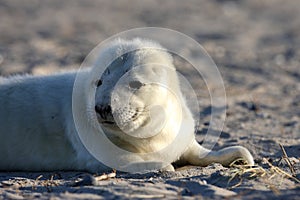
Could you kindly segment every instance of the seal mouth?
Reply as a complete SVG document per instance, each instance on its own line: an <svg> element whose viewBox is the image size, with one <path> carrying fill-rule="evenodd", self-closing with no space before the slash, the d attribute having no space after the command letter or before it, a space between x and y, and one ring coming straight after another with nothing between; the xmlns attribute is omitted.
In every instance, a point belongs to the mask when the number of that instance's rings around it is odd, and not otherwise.
<svg viewBox="0 0 300 200"><path fill-rule="evenodd" d="M104 125L116 125L116 122L114 120L108 119L103 119L103 117L98 113L96 113L97 117L97 120L99 124Z"/></svg>
<svg viewBox="0 0 300 200"><path fill-rule="evenodd" d="M97 120L100 125L106 128L116 130L120 130L124 132L129 133L136 131L137 129L145 127L148 124L149 110L148 110L144 108L143 109L139 108L132 109L124 108L116 109L114 113L111 108L109 109L108 109L104 106L96 106L95 109L97 117Z"/></svg>
<svg viewBox="0 0 300 200"><path fill-rule="evenodd" d="M104 124L111 125L115 125L116 123L112 121L102 121L99 123Z"/></svg>

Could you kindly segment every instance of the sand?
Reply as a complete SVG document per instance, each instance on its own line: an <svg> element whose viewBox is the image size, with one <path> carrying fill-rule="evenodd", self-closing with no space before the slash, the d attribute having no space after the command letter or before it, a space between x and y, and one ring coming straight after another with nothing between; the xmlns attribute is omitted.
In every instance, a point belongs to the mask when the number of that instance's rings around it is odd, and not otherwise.
<svg viewBox="0 0 300 200"><path fill-rule="evenodd" d="M158 172L130 174L118 172L108 179L100 180L100 174L89 174L85 172L0 172L0 199L117 199L129 198L142 199L150 198L191 199L196 197L200 199L222 199L226 198L243 199L299 199L300 185L300 58L300 2L292 0L282 1L278 0L268 1L253 0L229 1L200 1L196 0L184 1L102 1L90 0L82 1L78 0L70 1L48 0L43 1L31 0L0 0L0 75L4 76L27 73L38 74L47 74L59 71L78 68L85 57L97 44L112 35L135 27L154 26L169 28L185 33L200 43L211 56L218 66L225 84L227 99L226 121L221 135L214 149L237 144L247 147L254 156L257 168L225 168L218 164L213 164L207 167L199 167L191 166L180 168L175 172ZM198 130L196 136L199 142L203 141L209 124L210 114L210 106L207 94L205 91L198 96L202 97ZM279 144L283 146L288 158L282 159L285 155Z"/></svg>

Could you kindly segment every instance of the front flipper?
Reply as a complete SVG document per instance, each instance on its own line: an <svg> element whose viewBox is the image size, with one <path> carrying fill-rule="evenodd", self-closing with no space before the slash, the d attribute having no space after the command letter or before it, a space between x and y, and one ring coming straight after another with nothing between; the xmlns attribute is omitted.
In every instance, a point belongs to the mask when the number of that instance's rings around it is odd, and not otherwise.
<svg viewBox="0 0 300 200"><path fill-rule="evenodd" d="M159 170L160 172L164 172L175 171L175 170L172 164L170 164L165 167Z"/></svg>
<svg viewBox="0 0 300 200"><path fill-rule="evenodd" d="M188 149L180 158L178 162L179 166L181 164L190 164L200 166L206 166L212 163L219 163L223 165L224 166L228 166L235 161L239 159L246 161L248 165L254 165L254 161L252 156L249 151L245 148L241 146L237 146L227 147L222 149L218 151L211 151L203 147L195 140Z"/></svg>

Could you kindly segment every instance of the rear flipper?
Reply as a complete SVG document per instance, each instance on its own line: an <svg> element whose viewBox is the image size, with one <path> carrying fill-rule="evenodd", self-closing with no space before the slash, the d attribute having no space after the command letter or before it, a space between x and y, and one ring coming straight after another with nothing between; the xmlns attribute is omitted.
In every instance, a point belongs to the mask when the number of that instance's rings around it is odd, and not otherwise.
<svg viewBox="0 0 300 200"><path fill-rule="evenodd" d="M195 140L183 155L182 155L177 163L180 165L183 164L190 164L200 166L206 166L212 163L219 163L226 167L228 166L235 161L239 159L241 159L245 161L248 165L254 165L254 161L252 156L249 151L245 148L241 146L237 146L227 147L222 149L218 151L211 151L203 147Z"/></svg>

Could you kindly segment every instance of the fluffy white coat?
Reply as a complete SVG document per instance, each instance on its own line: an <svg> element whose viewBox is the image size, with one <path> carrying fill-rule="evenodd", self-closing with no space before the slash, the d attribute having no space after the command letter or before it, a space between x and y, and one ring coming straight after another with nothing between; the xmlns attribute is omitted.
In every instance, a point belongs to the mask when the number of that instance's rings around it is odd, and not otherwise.
<svg viewBox="0 0 300 200"><path fill-rule="evenodd" d="M72 94L76 71L43 76L14 76L6 78L0 78L0 170L13 171L17 170L30 171L75 170L83 170L100 172L109 169L98 161L85 149L77 135L72 113ZM191 138L190 145L186 147L184 152L175 152L179 155L172 162L205 166L213 162L218 162L226 166L238 158L246 160L248 164L254 164L253 159L248 150L240 146L230 147L217 151L210 151L197 143L194 137L194 121L190 112L183 99L175 72L169 73L160 69L156 66L150 69L144 68L129 75L129 79L141 82L152 77L158 78L175 91L179 98L185 122L188 127L188 134ZM98 57L104 59L113 55L122 56L124 52L133 47L146 48L140 51L131 52L125 61L112 63L113 72L101 76L102 85L97 88L96 99L96 104L91 106L91 102L85 102L87 112L93 111L96 105L107 105L112 101L112 95L116 82L112 83L112 80L117 80L134 66L144 65L156 59L156 63L163 63L174 69L171 56L164 52L147 50L148 47L161 47L158 44L144 40L137 39L132 41L117 40ZM137 131L147 123L147 117L141 115L136 119L130 109L122 109L122 104L117 102L111 111L113 115L102 116L101 112L95 115L87 114L92 123L100 123L114 143L127 150L138 152L156 151L175 137L170 125L163 128L161 134L150 139L135 139L121 133L120 129L131 132ZM157 87L141 83L143 87L138 87L133 100L139 107L146 107L159 98L162 106L176 114L179 105L174 104L174 98L168 101ZM117 95L121 99L126 90L121 88ZM89 79L89 69L80 71ZM85 84L95 83L100 80L87 80ZM127 119L134 119L129 123L125 123ZM166 117L174 117L174 113ZM123 127L116 128L116 124ZM88 86L83 84L82 89ZM173 169L171 164L168 169ZM203 157L204 153L208 156Z"/></svg>

